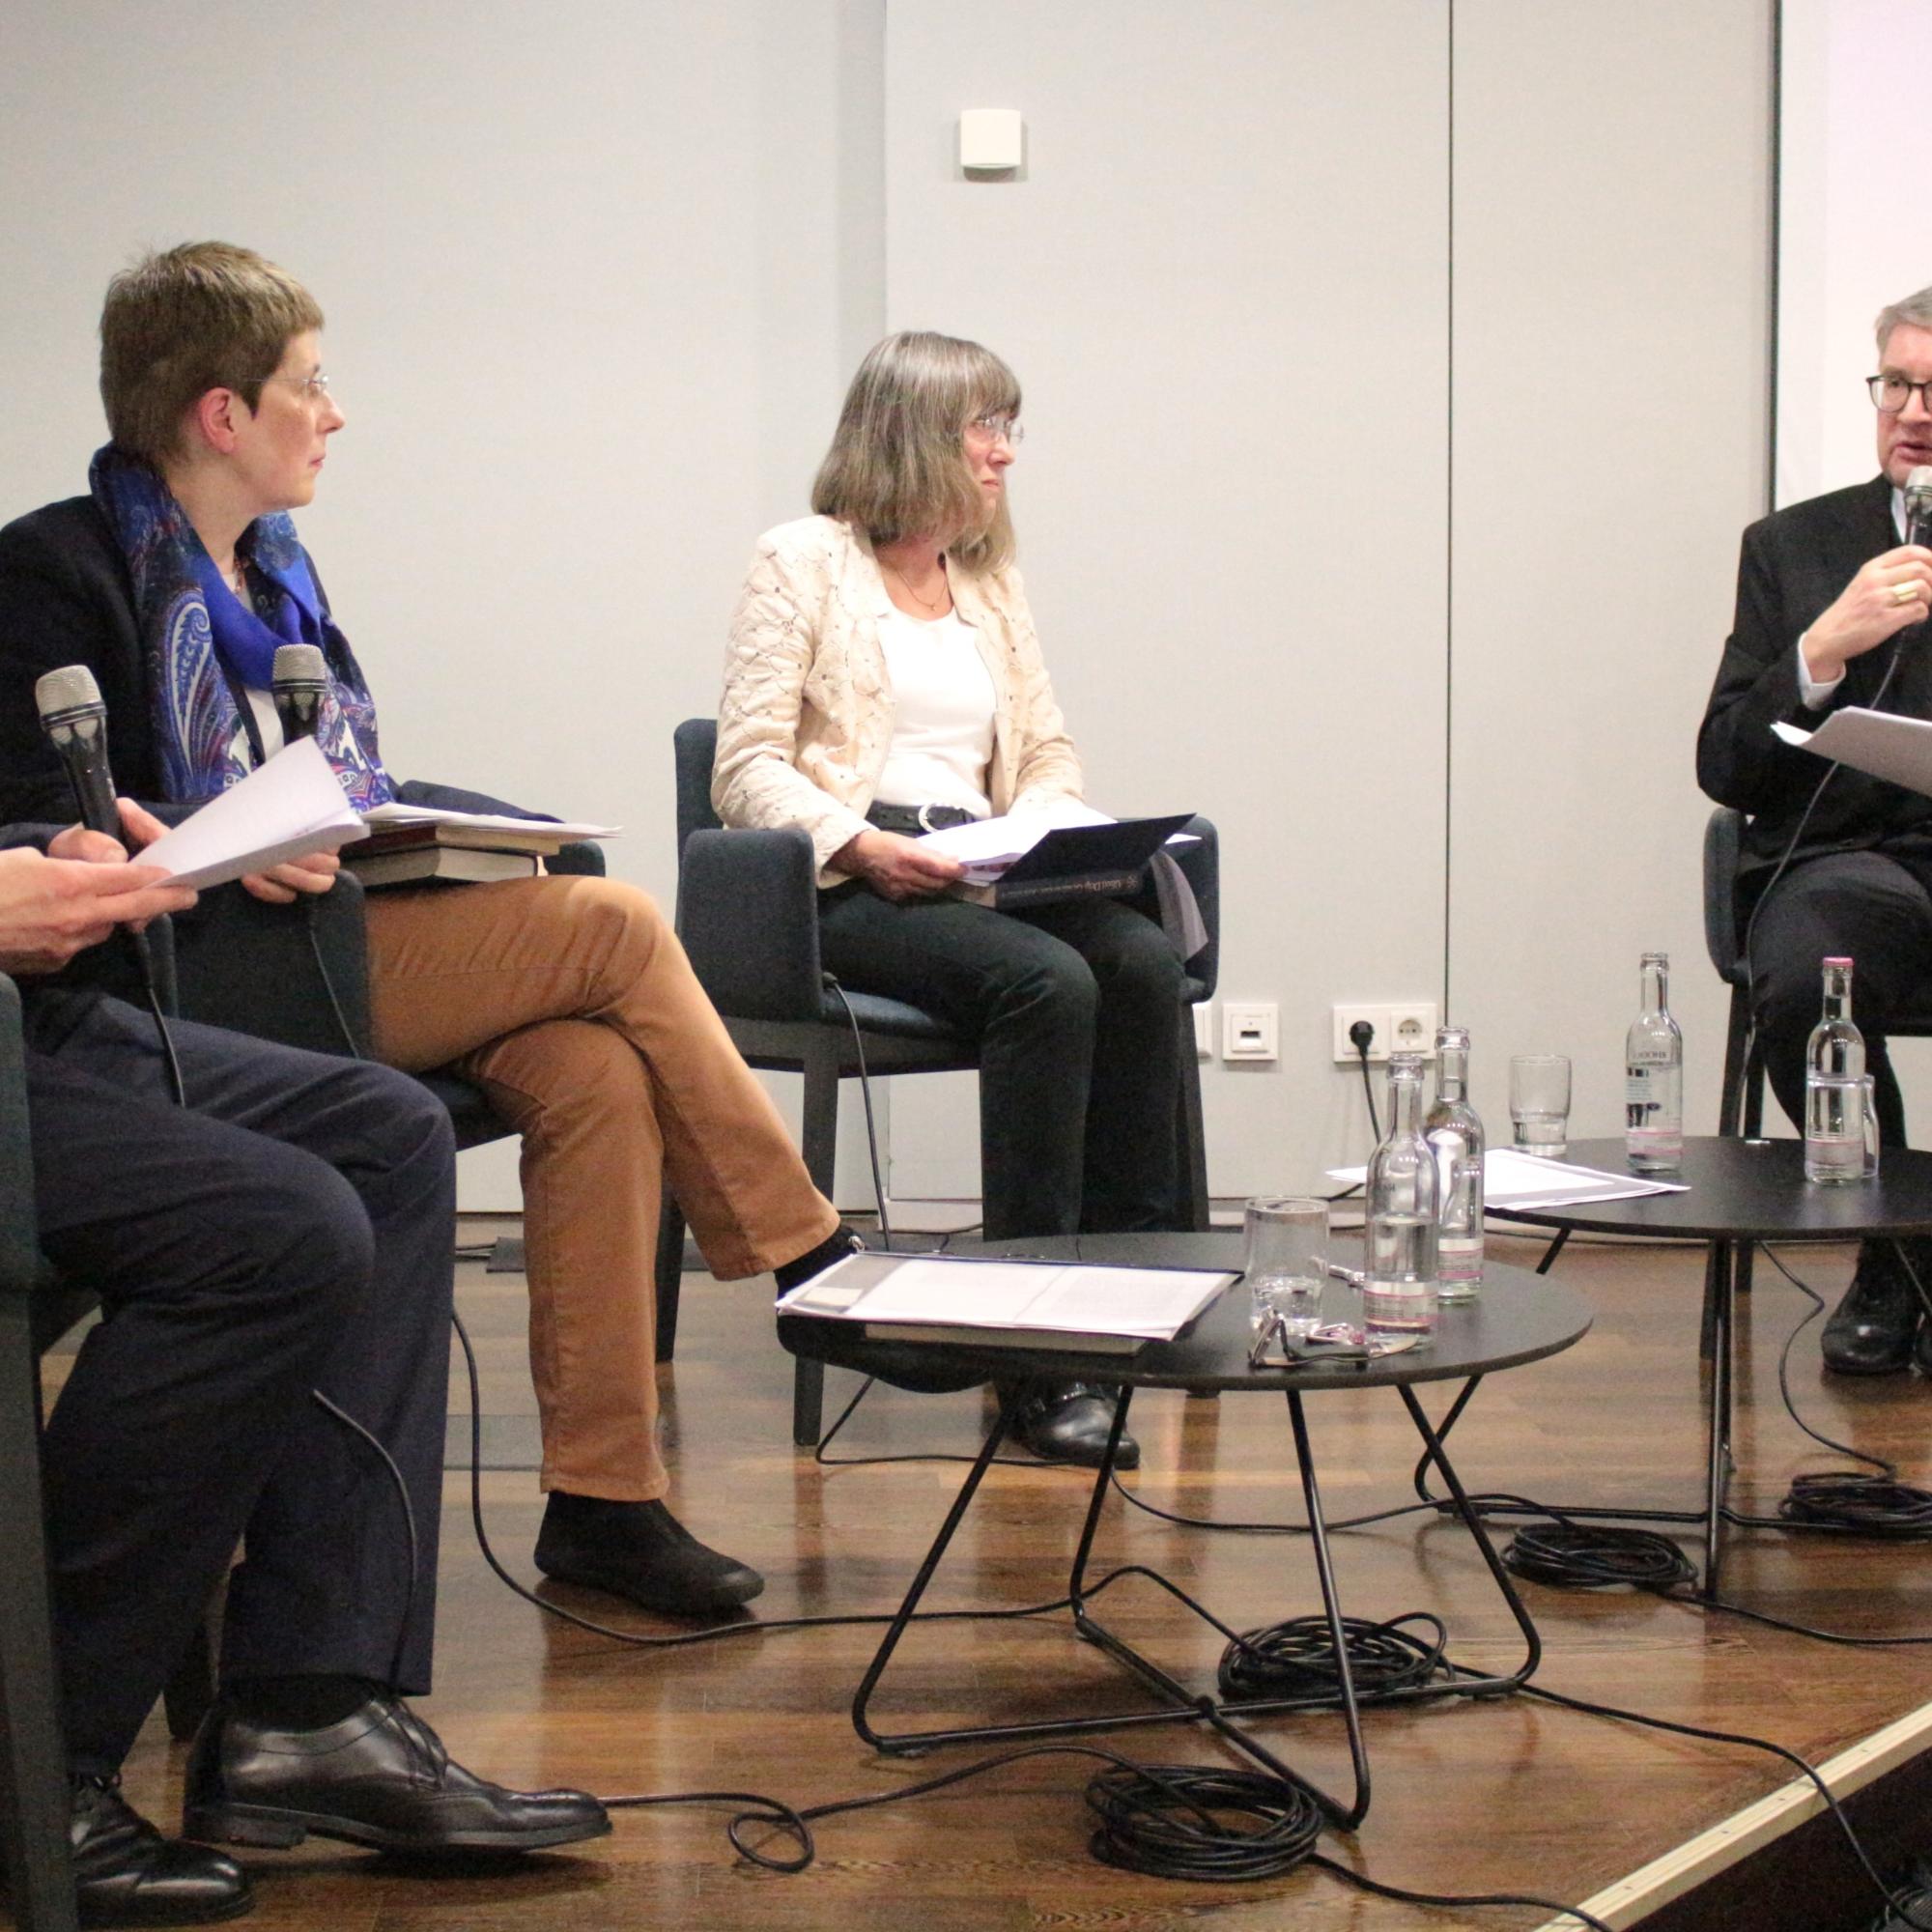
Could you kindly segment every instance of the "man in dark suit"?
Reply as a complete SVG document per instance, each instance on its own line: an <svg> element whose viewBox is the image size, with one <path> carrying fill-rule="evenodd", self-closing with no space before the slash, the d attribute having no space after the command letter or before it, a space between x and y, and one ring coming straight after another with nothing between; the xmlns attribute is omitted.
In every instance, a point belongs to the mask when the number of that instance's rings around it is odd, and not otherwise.
<svg viewBox="0 0 1932 1932"><path fill-rule="evenodd" d="M209 1027L172 1023L185 1104L173 1099L156 1021L128 1004L50 978L115 929L186 907L194 898L94 831L0 827L0 970L23 980L24 1063L38 1243L59 1267L99 1291L106 1318L85 1340L44 1436L47 1545L81 1923L101 1925L202 1922L246 1911L251 1893L241 1867L194 1839L286 1847L311 1833L400 1852L528 1851L609 1832L603 1807L582 1792L510 1792L465 1772L395 1693L428 1690L441 1477L453 1221L453 1142L446 1114L414 1080L369 1063L309 1055ZM185 1840L165 1839L120 1797L118 1767L239 1545L246 1553L230 1577L222 1643L222 1692L185 1769ZM130 844L161 829L124 802Z"/></svg>
<svg viewBox="0 0 1932 1932"><path fill-rule="evenodd" d="M1735 618L1698 738L1698 781L1715 801L1749 813L1739 887L1747 917L1752 1007L1770 1084L1787 1113L1803 1130L1805 1041L1821 1011L1820 960L1832 953L1855 960L1854 1009L1880 1090L1882 1136L1896 1147L1906 1138L1884 1038L1892 1015L1932 1004L1932 799L1846 767L1830 772L1813 754L1783 745L1769 728L1781 720L1813 729L1833 707L1853 704L1932 719L1932 639L1922 628L1932 607L1932 550L1909 544L1902 490L1911 471L1932 460L1932 287L1887 307L1876 321L1879 373L1868 379L1881 473L1868 482L1799 503L1753 524L1744 534ZM1915 1356L1921 1372L1932 1376L1932 1323L1921 1322L1921 1300L1889 1242L1866 1242L1853 1282L1823 1332L1826 1366L1845 1374L1889 1374ZM1919 1278L1932 1290L1932 1269L1913 1252Z"/></svg>

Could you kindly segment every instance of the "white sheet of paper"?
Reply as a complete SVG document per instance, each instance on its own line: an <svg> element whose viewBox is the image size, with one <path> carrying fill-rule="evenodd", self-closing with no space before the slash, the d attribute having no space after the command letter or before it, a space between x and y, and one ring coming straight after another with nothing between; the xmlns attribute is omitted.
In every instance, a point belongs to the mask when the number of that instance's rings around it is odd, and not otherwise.
<svg viewBox="0 0 1932 1932"><path fill-rule="evenodd" d="M475 829L525 833L539 832L567 841L614 838L623 828L585 823L532 820L506 814L475 813L390 802L371 809L364 816L368 827L379 830L440 823Z"/></svg>
<svg viewBox="0 0 1932 1932"><path fill-rule="evenodd" d="M1849 706L1829 714L1815 730L1808 732L1783 722L1773 723L1772 729L1783 743L1845 764L1926 795L1932 795L1932 722Z"/></svg>
<svg viewBox="0 0 1932 1932"><path fill-rule="evenodd" d="M1507 1148L1486 1150L1484 1168L1485 1202L1490 1207L1552 1207L1689 1191L1688 1183L1662 1181L1546 1159ZM1329 1170L1331 1177L1347 1184L1362 1184L1366 1179L1366 1167Z"/></svg>
<svg viewBox="0 0 1932 1932"><path fill-rule="evenodd" d="M182 884L196 887L214 886L313 852L335 849L367 836L367 827L348 802L327 760L314 741L305 738L276 753L241 782L225 791L137 855L142 863L163 866Z"/></svg>

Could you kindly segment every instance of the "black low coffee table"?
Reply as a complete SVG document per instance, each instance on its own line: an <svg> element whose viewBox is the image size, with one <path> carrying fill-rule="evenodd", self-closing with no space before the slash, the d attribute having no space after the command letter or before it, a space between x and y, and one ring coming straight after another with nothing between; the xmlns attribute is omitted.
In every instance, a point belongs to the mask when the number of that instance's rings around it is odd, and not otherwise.
<svg viewBox="0 0 1932 1932"><path fill-rule="evenodd" d="M1686 1139L1681 1172L1642 1178L1686 1184L1688 1191L1555 1207L1490 1208L1491 1215L1557 1231L1535 1272L1546 1275L1575 1231L1710 1242L1702 1349L1711 1360L1705 1509L1675 1520L1701 1521L1706 1539L1702 1595L1716 1595L1721 1562L1721 1525L1763 1522L1730 1510L1726 1497L1730 1468L1736 1294L1749 1284L1751 1248L1759 1241L1814 1242L1932 1234L1932 1152L1887 1149L1871 1180L1821 1185L1804 1180L1801 1141L1695 1136ZM1622 1139L1572 1143L1565 1158L1572 1164L1619 1174L1630 1172ZM1631 1512L1665 1519L1668 1512ZM1452 1427L1461 1402L1443 1424Z"/></svg>
<svg viewBox="0 0 1932 1932"><path fill-rule="evenodd" d="M868 1702L1009 1430L1003 1406L854 1695L853 1721L863 1740L884 1753L906 1754L964 1741L1007 1741L1192 1719L1207 1723L1236 1748L1307 1791L1336 1824L1351 1829L1367 1813L1370 1776L1303 1405L1305 1396L1337 1389L1388 1388L1397 1392L1422 1440L1424 1463L1434 1463L1524 1637L1525 1659L1508 1676L1453 1675L1378 1698L1506 1694L1529 1678L1541 1655L1536 1630L1414 1391L1420 1383L1465 1378L1472 1387L1490 1374L1556 1353L1579 1340L1591 1325L1588 1306L1577 1293L1517 1268L1491 1266L1476 1301L1447 1307L1430 1346L1366 1363L1249 1366L1248 1295L1238 1282L1182 1338L1123 1356L977 1346L867 1340L855 1325L812 1317L781 1317L780 1340L796 1354L921 1387L1045 1377L1121 1385L1115 1427L1093 1487L1066 1593L1075 1629L1144 1681L1162 1700L1154 1707L1115 1714L884 1734L868 1723ZM1144 1386L1220 1394L1262 1393L1285 1396L1353 1765L1355 1795L1346 1805L1281 1762L1234 1719L1332 1704L1328 1696L1229 1700L1191 1690L1096 1620L1089 1605L1088 1564L1133 1391ZM1241 1236L1234 1233L1099 1236L969 1245L975 1255L1191 1268L1239 1268ZM1130 1565L1135 1573L1179 1595L1157 1573ZM1231 1641L1236 1631L1208 1618Z"/></svg>

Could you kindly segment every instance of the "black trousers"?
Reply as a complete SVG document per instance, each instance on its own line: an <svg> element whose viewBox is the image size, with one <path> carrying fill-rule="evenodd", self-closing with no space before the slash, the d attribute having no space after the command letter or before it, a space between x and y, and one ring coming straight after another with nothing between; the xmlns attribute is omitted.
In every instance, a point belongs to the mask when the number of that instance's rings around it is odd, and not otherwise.
<svg viewBox="0 0 1932 1932"><path fill-rule="evenodd" d="M1181 967L1160 925L1127 904L1108 899L1074 900L1009 914L946 896L892 903L857 882L820 894L821 960L849 988L904 999L942 1018L978 1043L984 1233L990 1238L1172 1227L1178 1204L1177 1116L1179 1072Z"/></svg>
<svg viewBox="0 0 1932 1932"><path fill-rule="evenodd" d="M152 1020L105 999L69 1028L28 1027L28 1101L42 1246L67 1275L99 1291L106 1318L87 1335L48 1427L43 1469L64 1725L72 1768L101 1775L117 1768L240 1544L246 1555L231 1577L222 1648L223 1677L343 1671L422 1692L429 1685L452 1287L453 1144L446 1113L415 1081L375 1065L310 1055L185 1021L173 1024L189 1106L171 1104ZM414 1513L415 1559L397 1489L377 1452L310 1396L322 1391L381 1441L400 1469Z"/></svg>
<svg viewBox="0 0 1932 1932"><path fill-rule="evenodd" d="M1804 1125L1804 1047L1822 1010L1820 962L1838 953L1854 959L1853 1016L1864 1038L1868 1070L1879 1077L1882 1138L1887 1146L1906 1146L1903 1111L1894 1101L1885 1037L1894 1015L1932 1008L1932 862L1914 854L1908 860L1878 850L1823 855L1792 866L1763 902L1751 937L1752 997L1767 1075L1781 1106L1802 1133Z"/></svg>

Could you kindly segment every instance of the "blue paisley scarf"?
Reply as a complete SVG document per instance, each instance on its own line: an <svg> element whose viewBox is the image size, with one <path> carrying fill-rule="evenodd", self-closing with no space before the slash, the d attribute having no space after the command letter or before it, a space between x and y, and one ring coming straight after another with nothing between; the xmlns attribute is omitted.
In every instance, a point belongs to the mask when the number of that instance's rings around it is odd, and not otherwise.
<svg viewBox="0 0 1932 1932"><path fill-rule="evenodd" d="M281 642L309 642L322 646L332 675L315 733L351 803L362 810L392 799L395 788L380 761L374 703L346 639L324 609L306 558L286 514L258 518L236 547L251 567L255 608L245 611L228 589L185 515L155 469L109 445L97 452L90 468L90 490L127 557L134 591L164 793L177 802L213 795L246 777L250 762L244 722L223 667L249 689L270 690L274 650Z"/></svg>

